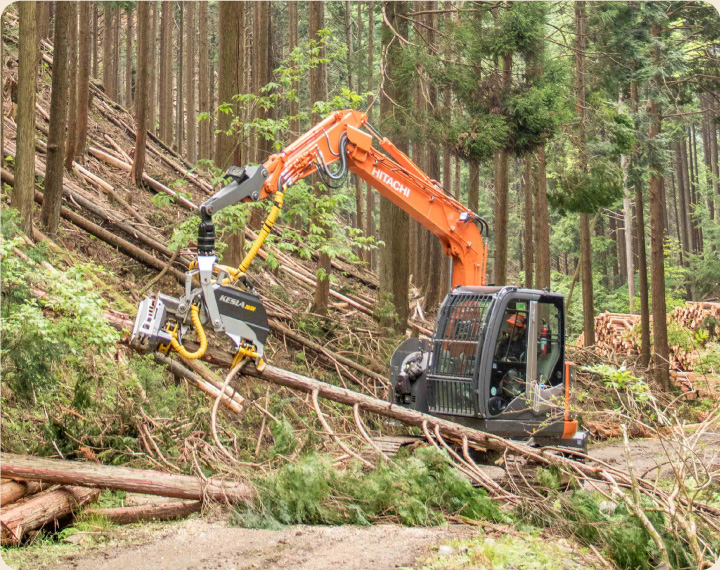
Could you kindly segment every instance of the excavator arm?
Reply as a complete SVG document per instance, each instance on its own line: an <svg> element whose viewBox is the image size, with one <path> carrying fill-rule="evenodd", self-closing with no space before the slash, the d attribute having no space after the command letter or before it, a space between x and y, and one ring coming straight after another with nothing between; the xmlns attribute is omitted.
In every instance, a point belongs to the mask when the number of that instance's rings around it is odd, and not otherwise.
<svg viewBox="0 0 720 570"><path fill-rule="evenodd" d="M206 218L225 206L242 201L261 200L282 191L299 180L317 172L328 186L340 185L349 170L354 173L438 237L443 244L445 254L452 258L452 285L485 285L487 247L482 240L483 230L487 233L487 223L444 190L437 181L431 179L406 155L369 125L365 114L351 109L333 113L279 153L271 155L263 165L244 169L230 169L229 174L237 178L234 182L204 203L199 209ZM375 139L382 151L372 146ZM333 171L330 167L339 162L340 166Z"/></svg>
<svg viewBox="0 0 720 570"><path fill-rule="evenodd" d="M349 171L354 173L438 237L452 261L452 285L485 285L487 248L482 239L483 230L488 231L487 223L446 192L437 181L431 179L401 151L369 125L365 114L351 109L333 113L279 153L271 155L263 165L242 168L233 167L228 171L229 183L201 205L197 260L186 274L185 293L179 298L159 294L140 303L132 338L147 343L152 350L176 351L186 358L200 358L208 347L204 327L209 325L217 332L224 332L235 342L238 358L251 358L261 365L269 327L262 302L252 291L242 291L233 285L244 280L247 269L271 230L282 205L286 189L298 181L316 172L328 187L340 187ZM237 269L216 264L214 224L211 217L224 208L240 202L260 200L273 197L273 205L255 241ZM197 331L201 347L193 353L185 350L181 337L191 328Z"/></svg>

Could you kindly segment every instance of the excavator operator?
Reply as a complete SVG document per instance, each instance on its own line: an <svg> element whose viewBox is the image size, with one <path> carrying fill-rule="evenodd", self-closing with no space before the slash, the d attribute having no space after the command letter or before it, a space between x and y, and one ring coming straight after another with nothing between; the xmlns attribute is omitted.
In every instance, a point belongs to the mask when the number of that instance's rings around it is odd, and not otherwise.
<svg viewBox="0 0 720 570"><path fill-rule="evenodd" d="M526 350L526 333L525 318L523 314L515 313L507 320L509 327L507 336L499 342L496 354L498 357L506 361L523 361Z"/></svg>

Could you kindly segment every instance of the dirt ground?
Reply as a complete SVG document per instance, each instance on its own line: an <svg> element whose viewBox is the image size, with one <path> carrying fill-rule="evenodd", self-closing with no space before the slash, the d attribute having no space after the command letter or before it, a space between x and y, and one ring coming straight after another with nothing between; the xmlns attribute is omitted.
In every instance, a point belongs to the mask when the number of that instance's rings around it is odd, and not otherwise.
<svg viewBox="0 0 720 570"><path fill-rule="evenodd" d="M106 543L77 552L46 558L47 552L27 553L22 562L7 558L7 562L19 568L70 570L205 570L278 569L317 570L334 569L357 570L381 570L410 565L418 558L431 552L431 547L450 539L470 537L478 528L463 525L429 528L413 528L391 525L322 527L294 526L279 531L246 529L230 527L224 522L195 518L178 523L165 525L115 529L114 537Z"/></svg>

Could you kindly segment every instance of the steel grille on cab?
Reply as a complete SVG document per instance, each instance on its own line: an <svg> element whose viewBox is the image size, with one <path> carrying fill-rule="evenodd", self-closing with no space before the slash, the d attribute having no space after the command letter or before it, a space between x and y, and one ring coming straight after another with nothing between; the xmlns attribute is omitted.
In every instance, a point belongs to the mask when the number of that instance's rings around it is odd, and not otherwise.
<svg viewBox="0 0 720 570"><path fill-rule="evenodd" d="M472 417L477 415L475 387L473 381L473 377L478 356L478 343L486 325L486 319L493 297L487 295L465 294L452 294L440 309L432 343L433 358L430 372L428 376L428 396L429 412Z"/></svg>

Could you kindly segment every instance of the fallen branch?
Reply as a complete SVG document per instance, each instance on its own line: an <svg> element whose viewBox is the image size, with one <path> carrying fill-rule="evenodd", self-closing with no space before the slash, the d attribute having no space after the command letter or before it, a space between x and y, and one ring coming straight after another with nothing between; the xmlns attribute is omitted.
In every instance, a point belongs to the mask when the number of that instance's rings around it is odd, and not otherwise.
<svg viewBox="0 0 720 570"><path fill-rule="evenodd" d="M210 479L206 481L191 476L170 474L157 471L44 458L1 453L0 458L3 476L55 483L124 491L184 499L203 501L207 500L234 503L250 500L253 496L253 490L248 484Z"/></svg>
<svg viewBox="0 0 720 570"><path fill-rule="evenodd" d="M17 545L29 531L39 528L71 513L77 508L96 500L100 494L99 490L82 487L71 486L69 487L61 487L40 493L20 505L4 510L0 516L1 529L0 534L0 543L4 546ZM3 470L5 470L4 459L3 460Z"/></svg>
<svg viewBox="0 0 720 570"><path fill-rule="evenodd" d="M172 520L185 517L192 513L199 512L202 507L202 502L198 501L173 501L158 505L145 505L128 507L108 508L103 509L97 508L88 508L83 511L83 515L99 516L103 517L116 524L127 524L139 522Z"/></svg>

